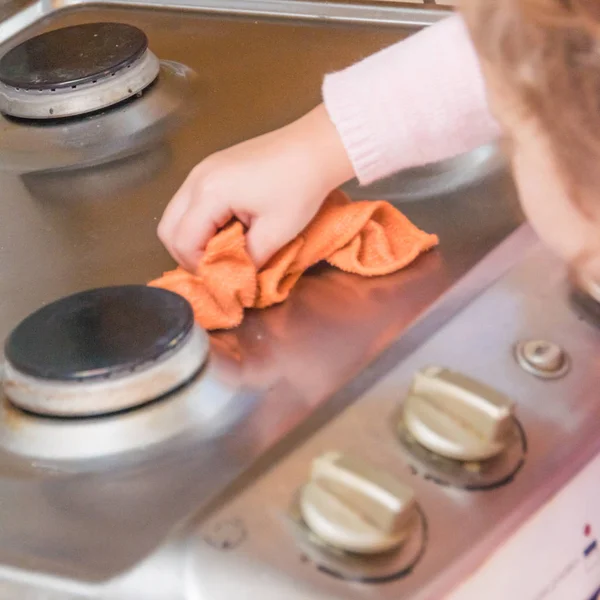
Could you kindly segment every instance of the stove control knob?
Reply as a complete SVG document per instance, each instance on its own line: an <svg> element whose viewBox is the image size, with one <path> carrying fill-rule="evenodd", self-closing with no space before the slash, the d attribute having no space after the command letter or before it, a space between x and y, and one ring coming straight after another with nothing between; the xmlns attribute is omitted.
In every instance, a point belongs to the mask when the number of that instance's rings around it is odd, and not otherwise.
<svg viewBox="0 0 600 600"><path fill-rule="evenodd" d="M386 552L398 548L410 534L417 512L414 492L391 475L361 461L332 451L316 459L313 463L310 481L303 488L300 499L300 510L305 523L314 534L328 545L347 552L368 555Z"/></svg>
<svg viewBox="0 0 600 600"><path fill-rule="evenodd" d="M404 425L417 442L435 454L452 459L471 462L486 460L500 454L506 447L514 431L513 402L499 392L461 374L440 367L429 367L417 373L408 397L405 402L403 414Z"/></svg>

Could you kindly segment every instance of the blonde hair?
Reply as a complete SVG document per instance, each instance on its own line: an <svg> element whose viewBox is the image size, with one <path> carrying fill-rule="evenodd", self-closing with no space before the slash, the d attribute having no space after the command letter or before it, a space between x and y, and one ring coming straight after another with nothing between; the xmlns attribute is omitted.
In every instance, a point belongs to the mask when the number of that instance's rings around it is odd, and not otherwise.
<svg viewBox="0 0 600 600"><path fill-rule="evenodd" d="M477 51L484 62L510 91L523 114L536 120L547 137L558 165L570 186L600 191L600 0L463 0L461 8Z"/></svg>

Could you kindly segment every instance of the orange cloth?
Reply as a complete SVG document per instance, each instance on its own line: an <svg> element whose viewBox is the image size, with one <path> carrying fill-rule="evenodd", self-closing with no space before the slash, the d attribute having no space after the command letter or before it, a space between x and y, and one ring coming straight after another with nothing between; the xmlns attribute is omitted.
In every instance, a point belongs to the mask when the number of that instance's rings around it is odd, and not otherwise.
<svg viewBox="0 0 600 600"><path fill-rule="evenodd" d="M310 267L323 261L346 272L366 276L387 275L406 266L416 259L419 254L437 245L438 237L419 230L401 213L389 203L378 201L352 202L342 191L334 191L329 195L320 211L303 232L283 248L258 273L246 250L244 230L240 222L234 221L217 233L207 246L195 275L178 268L149 283L149 285L170 290L186 298L193 307L196 321L207 330L232 328L241 323L245 308L264 308L284 301L302 274Z"/></svg>

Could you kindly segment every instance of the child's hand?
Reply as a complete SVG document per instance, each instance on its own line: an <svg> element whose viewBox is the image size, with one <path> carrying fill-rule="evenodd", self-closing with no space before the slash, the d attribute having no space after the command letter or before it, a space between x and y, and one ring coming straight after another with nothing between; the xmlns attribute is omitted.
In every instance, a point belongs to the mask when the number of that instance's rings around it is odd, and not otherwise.
<svg viewBox="0 0 600 600"><path fill-rule="evenodd" d="M166 209L158 228L159 237L175 260L187 270L194 272L202 252L213 235L231 219L235 217L247 226L247 245L250 255L258 267L262 266L271 256L303 230L316 213L329 192L354 176L352 166L336 130L322 105L299 120L281 129L238 145L209 157L195 167Z"/></svg>

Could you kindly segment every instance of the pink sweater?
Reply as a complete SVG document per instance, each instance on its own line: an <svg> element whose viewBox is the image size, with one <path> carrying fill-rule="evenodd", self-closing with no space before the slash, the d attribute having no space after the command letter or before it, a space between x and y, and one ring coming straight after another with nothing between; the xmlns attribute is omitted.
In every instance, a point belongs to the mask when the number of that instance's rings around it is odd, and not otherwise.
<svg viewBox="0 0 600 600"><path fill-rule="evenodd" d="M499 127L489 112L482 75L476 55L461 17L453 16L414 35L340 72L326 76L323 87L323 94L325 106L341 137L361 184L365 185L403 169L446 159L492 141L499 133Z"/></svg>

